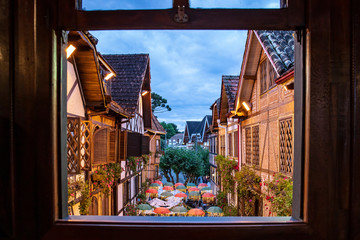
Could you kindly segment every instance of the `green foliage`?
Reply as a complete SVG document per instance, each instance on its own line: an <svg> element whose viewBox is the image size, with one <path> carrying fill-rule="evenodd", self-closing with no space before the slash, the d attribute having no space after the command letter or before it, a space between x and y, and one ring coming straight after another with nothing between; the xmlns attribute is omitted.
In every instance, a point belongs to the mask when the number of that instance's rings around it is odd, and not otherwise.
<svg viewBox="0 0 360 240"><path fill-rule="evenodd" d="M164 98L158 94L154 92L151 93L152 107L152 112L155 113L162 113L167 111L171 111L171 107L168 105L167 104L167 99Z"/></svg>
<svg viewBox="0 0 360 240"><path fill-rule="evenodd" d="M235 178L237 185L237 193L239 198L245 198L246 200L255 198L259 198L261 194L260 187L261 177L257 175L256 174L255 172L251 167L247 166L243 166L240 171L239 171L235 173Z"/></svg>
<svg viewBox="0 0 360 240"><path fill-rule="evenodd" d="M160 169L169 182L178 182L178 177L181 172L185 178L185 183L190 182L195 182L197 178L201 176L205 176L210 174L210 167L208 157L209 154L207 150L196 151L187 149L179 148L167 148L164 153L160 159L160 163L159 165ZM171 174L174 173L175 177Z"/></svg>
<svg viewBox="0 0 360 240"><path fill-rule="evenodd" d="M140 193L137 195L138 201L139 204L144 203L146 203L146 198L147 200L146 195L144 190L144 193Z"/></svg>
<svg viewBox="0 0 360 240"><path fill-rule="evenodd" d="M265 182L265 185L268 189L269 195L265 195L266 200L271 203L271 208L270 215L271 211L275 213L279 216L291 216L292 212L293 182L291 178L284 176L280 174L276 174L272 180Z"/></svg>
<svg viewBox="0 0 360 240"><path fill-rule="evenodd" d="M88 213L91 202L90 195L90 191L89 186L87 183L83 185L81 192L81 199L79 207L79 211L81 215L87 215Z"/></svg>
<svg viewBox="0 0 360 240"><path fill-rule="evenodd" d="M134 204L130 204L125 208L125 212L124 215L127 216L137 216L136 209L136 205Z"/></svg>
<svg viewBox="0 0 360 240"><path fill-rule="evenodd" d="M228 159L221 155L218 155L215 160L218 167L218 171L220 175L222 188L225 193L233 193L235 190L235 180L232 174L235 168L238 164L236 161Z"/></svg>
<svg viewBox="0 0 360 240"><path fill-rule="evenodd" d="M148 164L149 160L149 155L145 154L144 153L141 157L137 157L131 156L127 158L127 163L131 171L134 173L137 171L137 167L143 164L144 167Z"/></svg>
<svg viewBox="0 0 360 240"><path fill-rule="evenodd" d="M223 210L224 216L238 216L238 213L237 208L231 205L228 205L224 206Z"/></svg>
<svg viewBox="0 0 360 240"><path fill-rule="evenodd" d="M160 123L163 127L167 133L166 134L166 138L169 139L176 134L180 132L179 131L176 124L172 123L167 123L163 121L163 122ZM165 139L165 135L161 135L161 139Z"/></svg>
<svg viewBox="0 0 360 240"><path fill-rule="evenodd" d="M219 191L216 196L216 200L217 206L223 209L224 207L228 205L228 203L227 194L225 192Z"/></svg>
<svg viewBox="0 0 360 240"><path fill-rule="evenodd" d="M108 196L112 190L112 187L114 187L118 178L120 178L121 174L123 170L120 164L121 163L110 163L106 165L100 165L99 169L95 170L91 177L92 177L92 180L94 187L100 188L102 189L102 193L106 196Z"/></svg>

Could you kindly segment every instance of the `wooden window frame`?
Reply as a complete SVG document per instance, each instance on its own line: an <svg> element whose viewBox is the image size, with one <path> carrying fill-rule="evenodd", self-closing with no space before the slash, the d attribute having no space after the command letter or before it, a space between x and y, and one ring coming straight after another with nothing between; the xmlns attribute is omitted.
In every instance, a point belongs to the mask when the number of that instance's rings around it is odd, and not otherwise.
<svg viewBox="0 0 360 240"><path fill-rule="evenodd" d="M336 1L319 0L307 1L297 0L289 0L289 9L264 10L252 9L227 10L219 9L190 9L186 12L192 20L187 24L172 23L172 18L177 9L140 11L104 11L84 12L74 9L74 1L56 0L4 0L0 8L3 30L0 45L11 51L2 51L0 69L5 81L1 81L1 94L0 107L2 115L0 140L3 148L2 159L5 174L1 175L2 202L0 218L1 236L6 239L65 239L74 238L81 239L100 238L115 239L120 237L138 239L155 239L161 234L170 234L176 239L183 239L189 236L207 239L215 238L242 239L354 239L359 236L360 194L360 149L356 147L360 141L360 106L358 102L360 85L359 68L360 24L358 12L359 2L350 0ZM299 117L295 115L295 143L294 156L305 161L294 161L294 167L302 170L294 172L294 178L302 179L294 189L295 201L294 215L297 220L278 218L233 218L205 220L157 218L155 222L148 218L90 217L65 218L67 210L61 203L66 201L66 172L64 153L66 147L64 143L66 124L66 110L61 107L66 105L66 90L62 82L67 72L64 63L59 56L64 50L66 38L61 29L91 30L92 29L276 29L306 29L300 37L306 57L297 62L301 65L295 71L295 76L305 81L295 81L295 112L304 113Z"/></svg>

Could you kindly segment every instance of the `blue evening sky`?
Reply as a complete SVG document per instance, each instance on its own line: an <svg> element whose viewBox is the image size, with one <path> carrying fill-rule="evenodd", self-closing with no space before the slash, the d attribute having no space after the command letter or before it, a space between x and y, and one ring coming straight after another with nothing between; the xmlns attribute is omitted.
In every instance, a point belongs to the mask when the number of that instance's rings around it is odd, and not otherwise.
<svg viewBox="0 0 360 240"><path fill-rule="evenodd" d="M183 30L135 30L131 31L94 31L90 32L99 39L97 50L103 54L122 54L149 53L150 57L151 85L152 90L167 99L173 111L157 114L158 120L175 123L182 132L184 130L185 122L191 120L200 120L206 115L211 113L209 107L220 95L222 75L239 75L242 61L246 38L246 31L205 31ZM104 9L142 9L170 8L173 0L83 0L83 7L87 10ZM263 0L259 1L249 0L190 0L191 7L207 7L211 8L218 7L228 8L232 7L239 8L279 8L279 0Z"/></svg>

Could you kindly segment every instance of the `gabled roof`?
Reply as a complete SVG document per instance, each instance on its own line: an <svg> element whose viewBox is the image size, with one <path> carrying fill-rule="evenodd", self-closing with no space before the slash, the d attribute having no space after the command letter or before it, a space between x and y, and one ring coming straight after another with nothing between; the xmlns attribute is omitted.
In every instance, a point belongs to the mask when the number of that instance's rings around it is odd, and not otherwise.
<svg viewBox="0 0 360 240"><path fill-rule="evenodd" d="M165 130L158 120L154 114L152 114L152 127L151 129L147 129L148 131L153 132L157 134L166 134L166 131Z"/></svg>
<svg viewBox="0 0 360 240"><path fill-rule="evenodd" d="M188 131L189 136L190 138L192 134L194 134L201 123L201 121L186 121L186 126L184 127L186 127Z"/></svg>
<svg viewBox="0 0 360 240"><path fill-rule="evenodd" d="M106 60L115 70L117 74L116 78L111 79L111 95L113 100L115 101L128 112L131 114L135 113L138 103L139 95L141 92L142 88L149 65L149 54L114 54L112 55L102 55Z"/></svg>
<svg viewBox="0 0 360 240"><path fill-rule="evenodd" d="M222 78L223 85L225 89L225 91L227 98L229 106L229 110L231 111L234 110L234 106L237 89L239 80L239 76L237 76L223 75Z"/></svg>
<svg viewBox="0 0 360 240"><path fill-rule="evenodd" d="M279 76L280 76L294 66L294 42L293 31L278 31L260 30L255 31L255 32L263 47L274 66Z"/></svg>
<svg viewBox="0 0 360 240"><path fill-rule="evenodd" d="M176 134L169 139L170 140L176 140L181 139L182 141L183 137L183 133L178 133Z"/></svg>

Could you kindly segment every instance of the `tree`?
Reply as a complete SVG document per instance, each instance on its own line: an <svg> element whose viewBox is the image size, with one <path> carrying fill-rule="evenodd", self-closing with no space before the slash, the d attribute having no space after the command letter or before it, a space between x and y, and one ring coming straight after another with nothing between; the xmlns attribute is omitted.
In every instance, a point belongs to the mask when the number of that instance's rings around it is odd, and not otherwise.
<svg viewBox="0 0 360 240"><path fill-rule="evenodd" d="M158 94L154 92L151 93L152 103L152 112L155 113L162 113L167 111L171 111L172 110L170 106L168 105L167 104L167 99L164 98Z"/></svg>
<svg viewBox="0 0 360 240"><path fill-rule="evenodd" d="M176 134L180 132L179 131L176 124L172 123L167 123L163 121L163 122L160 123L163 127L167 133L166 136L167 139L169 139ZM163 139L165 139L165 136L163 135L160 137Z"/></svg>

